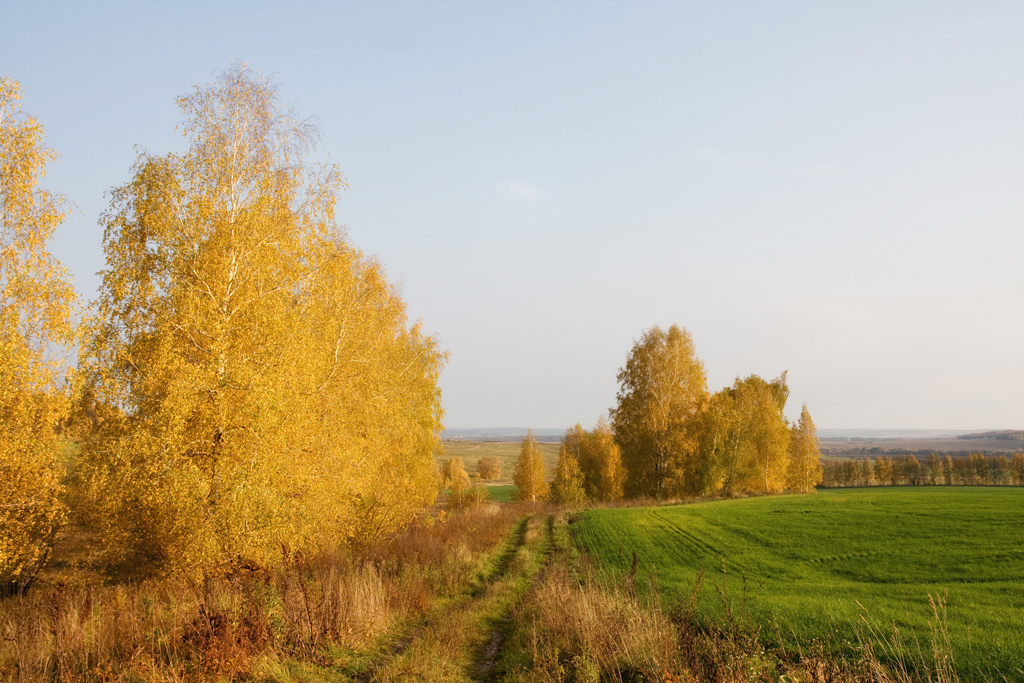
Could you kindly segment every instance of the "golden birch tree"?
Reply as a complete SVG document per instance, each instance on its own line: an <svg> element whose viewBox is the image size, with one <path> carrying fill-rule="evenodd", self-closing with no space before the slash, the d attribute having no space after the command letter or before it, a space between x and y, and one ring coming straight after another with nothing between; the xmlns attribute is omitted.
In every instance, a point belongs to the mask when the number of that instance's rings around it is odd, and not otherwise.
<svg viewBox="0 0 1024 683"><path fill-rule="evenodd" d="M465 469L462 457L451 457L446 461L442 470L443 486L447 488L451 488L454 492L460 493L470 486L470 479L468 474Z"/></svg>
<svg viewBox="0 0 1024 683"><path fill-rule="evenodd" d="M698 446L696 456L687 463L685 492L690 495L709 495L732 490L733 482L738 479L741 463L739 455L734 394L728 387L708 397L698 414L696 430L698 434Z"/></svg>
<svg viewBox="0 0 1024 683"><path fill-rule="evenodd" d="M684 485L683 479L687 460L695 455L697 444L695 422L707 394L706 377L703 364L696 356L691 336L686 330L673 325L667 332L655 327L645 332L634 345L624 367L619 370L617 377L620 387L617 395L617 406L612 412L615 437L620 447L626 471L626 486L628 494L662 497L680 492Z"/></svg>
<svg viewBox="0 0 1024 683"><path fill-rule="evenodd" d="M769 382L755 375L735 382L733 389L735 419L734 423L736 445L740 476L733 482L734 490L755 493L776 493L784 490L788 458L790 432L783 413L789 391L786 382L786 373Z"/></svg>
<svg viewBox="0 0 1024 683"><path fill-rule="evenodd" d="M575 434L571 428L567 433L561 444L554 478L550 486L550 497L553 502L571 505L577 505L585 502L586 498L584 483L584 476L579 464L580 442L574 438Z"/></svg>
<svg viewBox="0 0 1024 683"><path fill-rule="evenodd" d="M24 591L42 567L66 511L60 499L62 443L55 430L67 414L68 402L63 390L64 360L62 349L73 342L74 329L71 317L77 300L64 267L48 252L47 243L64 217L61 198L37 187L48 163L57 153L43 146L43 130L36 120L20 111L20 85L12 79L0 79L0 595Z"/></svg>
<svg viewBox="0 0 1024 683"><path fill-rule="evenodd" d="M937 453L933 452L929 454L927 461L927 483L931 485L936 485L941 477L941 464Z"/></svg>
<svg viewBox="0 0 1024 683"><path fill-rule="evenodd" d="M755 375L742 379L737 378L733 386L716 393L705 403L695 424L698 435L698 449L688 468L688 484L684 489L689 493L699 495L722 493L773 493L781 491L785 487L790 435L783 412L788 395L785 372L780 377L769 382Z"/></svg>
<svg viewBox="0 0 1024 683"><path fill-rule="evenodd" d="M1017 451L1012 456L1010 467L1011 471L1011 480L1012 484L1017 486L1024 485L1024 453Z"/></svg>
<svg viewBox="0 0 1024 683"><path fill-rule="evenodd" d="M273 563L284 546L312 550L342 541L362 542L402 525L438 492L433 456L442 414L437 379L445 357L418 324L409 327L403 303L378 264L346 241L335 220L335 202L345 183L337 168L306 163L317 131L280 106L273 83L235 65L211 84L179 99L188 151L181 154L140 155L129 182L114 190L103 233L106 260L94 334L83 356L90 389L98 400L123 409L123 419L108 422L84 445L82 466L95 521L104 528L109 563L156 573L194 574L238 556Z"/></svg>
<svg viewBox="0 0 1024 683"><path fill-rule="evenodd" d="M548 485L545 480L544 465L537 443L531 432L528 432L527 436L523 438L520 453L514 473L513 480L517 488L517 494L518 500L526 502L538 502L546 499L548 491Z"/></svg>
<svg viewBox="0 0 1024 683"><path fill-rule="evenodd" d="M791 434L788 466L786 483L789 490L804 493L814 492L816 485L822 481L821 453L815 426L805 403L798 422L792 429Z"/></svg>
<svg viewBox="0 0 1024 683"><path fill-rule="evenodd" d="M446 505L447 509L461 511L465 508L481 503L487 499L487 491L485 487L479 485L479 477L476 478L476 486L471 486L471 480L465 469L463 459L459 457L451 457L446 461L442 471L442 485L450 489L447 498Z"/></svg>
<svg viewBox="0 0 1024 683"><path fill-rule="evenodd" d="M588 498L607 502L621 500L623 496L623 485L625 477L620 450L608 421L602 417L594 430L585 430L578 424L568 431L562 443L571 444L577 456L584 479L585 492Z"/></svg>

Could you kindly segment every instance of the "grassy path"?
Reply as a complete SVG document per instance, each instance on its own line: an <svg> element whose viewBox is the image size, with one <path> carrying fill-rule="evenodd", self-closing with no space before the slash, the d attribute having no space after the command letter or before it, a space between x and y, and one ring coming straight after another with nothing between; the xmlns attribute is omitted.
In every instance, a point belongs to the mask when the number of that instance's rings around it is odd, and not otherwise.
<svg viewBox="0 0 1024 683"><path fill-rule="evenodd" d="M486 680L490 677L499 654L513 606L520 600L539 575L551 547L552 521L550 516L535 514L522 518L514 530L506 549L498 559L492 572L477 585L461 596L439 604L423 622L388 650L366 673L355 679L360 682L429 681L457 683Z"/></svg>

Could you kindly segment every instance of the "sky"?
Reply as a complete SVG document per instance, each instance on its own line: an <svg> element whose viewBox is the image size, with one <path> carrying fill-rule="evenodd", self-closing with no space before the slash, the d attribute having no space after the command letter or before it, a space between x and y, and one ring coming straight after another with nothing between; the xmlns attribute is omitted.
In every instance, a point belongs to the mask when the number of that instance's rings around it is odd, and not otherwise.
<svg viewBox="0 0 1024 683"><path fill-rule="evenodd" d="M110 204L105 192L127 182L139 151L161 154L184 149L175 99L240 60L280 84L282 101L316 120L323 137L318 157L337 164L348 180L337 214L355 245L378 258L401 290L410 311L451 355L441 379L448 428L591 426L616 403L616 373L645 329L676 324L689 329L714 391L752 373L771 378L788 370L791 420L805 402L819 428L1024 429L1024 2L1014 0L805 2L596 2L125 2L0 0L0 73L22 83L22 108L40 122L59 158L49 166L43 185L76 205L51 244L85 298L95 298L103 264L101 215Z"/></svg>

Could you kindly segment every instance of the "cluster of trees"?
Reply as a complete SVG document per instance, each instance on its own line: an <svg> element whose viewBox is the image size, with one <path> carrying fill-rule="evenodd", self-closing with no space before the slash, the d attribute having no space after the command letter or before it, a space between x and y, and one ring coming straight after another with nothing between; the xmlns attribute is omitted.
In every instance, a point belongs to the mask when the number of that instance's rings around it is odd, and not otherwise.
<svg viewBox="0 0 1024 683"><path fill-rule="evenodd" d="M1005 454L993 455L974 453L964 457L941 456L935 453L922 460L913 455L905 455L894 457L883 456L872 460L868 458L825 461L822 485L832 487L893 485L1024 485L1024 453L1017 452L1009 456Z"/></svg>
<svg viewBox="0 0 1024 683"><path fill-rule="evenodd" d="M561 442L558 459L553 478L549 483L547 479L542 458L535 439L530 432L523 440L513 480L517 488L516 497L526 503L547 500L557 503L576 505L589 501L606 502L617 501L623 498L624 473L620 450L608 422L602 419L593 430L587 431L578 424L567 430Z"/></svg>
<svg viewBox="0 0 1024 683"><path fill-rule="evenodd" d="M610 424L602 419L592 431L584 430L579 423L569 429L563 437L554 479L552 483L552 498L557 502L576 504L587 500L605 502L619 501L623 498L625 474L620 446L616 443Z"/></svg>
<svg viewBox="0 0 1024 683"><path fill-rule="evenodd" d="M612 424L625 469L625 492L627 496L674 497L745 493L810 492L821 479L819 444L811 417L805 404L797 425L790 425L783 414L789 394L785 373L770 382L754 374L712 394L707 389L705 368L696 355L690 333L674 325L666 331L654 326L635 343L625 365L619 372L618 404L612 411Z"/></svg>
<svg viewBox="0 0 1024 683"><path fill-rule="evenodd" d="M405 305L379 265L350 243L335 220L335 202L345 183L336 167L307 162L317 131L280 106L273 83L236 65L211 84L179 99L187 150L181 154L140 154L127 183L113 190L104 224L102 287L84 325L74 391L61 383L69 369L53 356L54 345L73 342L73 289L44 246L62 216L57 199L34 187L51 152L40 147L41 128L17 111L17 84L5 79L0 90L3 201L0 352L0 585L22 587L31 579L72 499L76 514L98 532L109 567L131 568L132 573L194 575L239 558L273 564L284 546L310 551L340 542L361 542L399 527L437 495L438 475L433 461L442 415L437 378L447 356L406 317ZM89 420L71 496L63 496L56 462L63 445L55 433L74 396Z"/></svg>
<svg viewBox="0 0 1024 683"><path fill-rule="evenodd" d="M602 420L593 431L586 431L578 424L565 432L550 490L546 489L531 435L524 439L516 480L524 500L535 500L546 494L555 502L611 501L637 497L668 498L748 493L811 492L821 480L820 447L813 421L805 404L797 423L790 425L783 414L789 394L785 373L770 382L753 374L714 394L708 391L704 366L696 355L691 337L685 329L674 326L665 331L657 327L647 330L634 345L618 377L620 387L610 423Z"/></svg>
<svg viewBox="0 0 1024 683"><path fill-rule="evenodd" d="M488 500L489 492L481 483L482 478L479 473L475 476L476 481L472 481L465 468L463 459L459 457L451 457L445 463L441 472L441 487L449 490L446 503L448 509L461 511L467 508L475 507L482 504Z"/></svg>

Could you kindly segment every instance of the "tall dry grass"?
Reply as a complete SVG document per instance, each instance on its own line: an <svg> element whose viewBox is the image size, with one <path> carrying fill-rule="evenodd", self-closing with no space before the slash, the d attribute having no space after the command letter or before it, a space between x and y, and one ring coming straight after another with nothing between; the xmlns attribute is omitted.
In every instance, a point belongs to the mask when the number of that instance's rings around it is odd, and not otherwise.
<svg viewBox="0 0 1024 683"><path fill-rule="evenodd" d="M256 677L263 662L296 659L318 665L332 665L368 657L425 614L434 600L471 588L489 562L495 562L496 547L520 514L513 508L490 505L436 521L430 517L391 538L359 551L340 549L334 553L308 558L283 550L281 566L272 570L242 561L197 584L166 581L108 586L42 586L25 596L0 601L0 679L12 681L188 681Z"/></svg>

